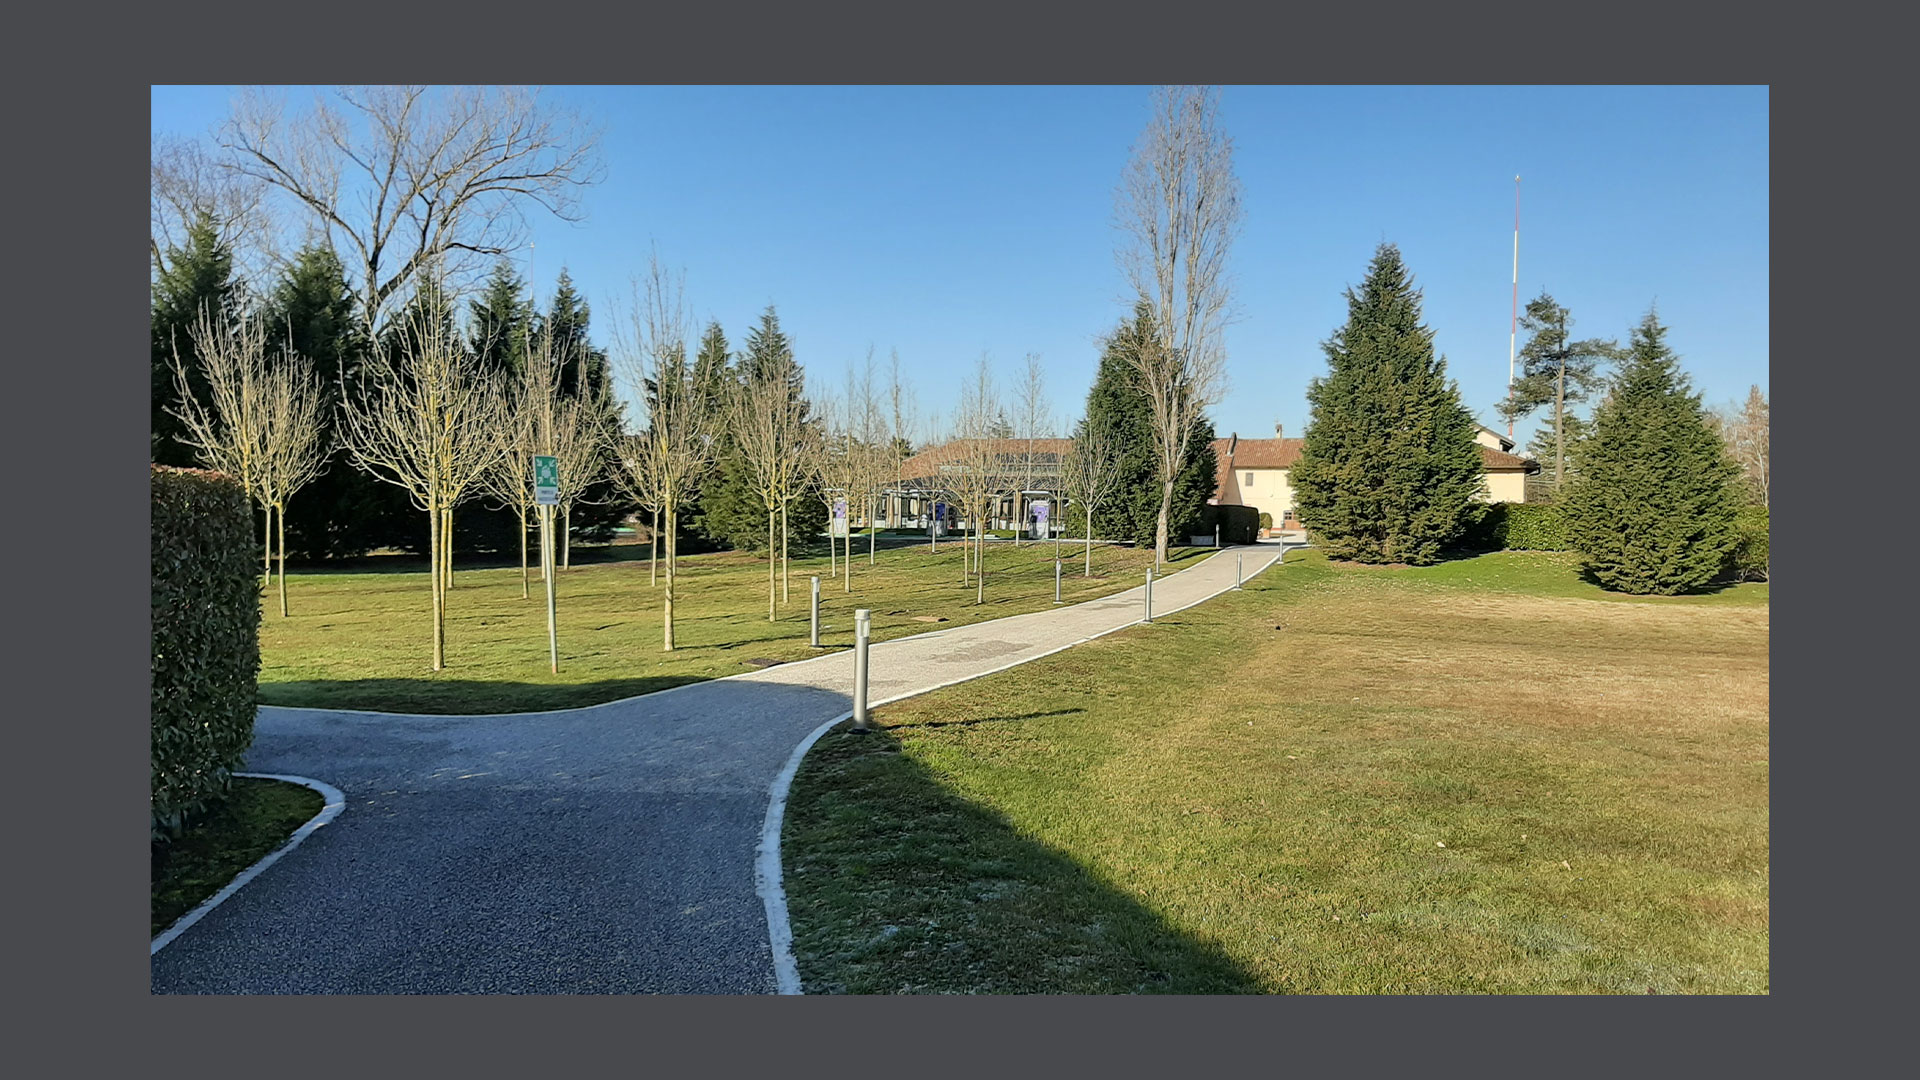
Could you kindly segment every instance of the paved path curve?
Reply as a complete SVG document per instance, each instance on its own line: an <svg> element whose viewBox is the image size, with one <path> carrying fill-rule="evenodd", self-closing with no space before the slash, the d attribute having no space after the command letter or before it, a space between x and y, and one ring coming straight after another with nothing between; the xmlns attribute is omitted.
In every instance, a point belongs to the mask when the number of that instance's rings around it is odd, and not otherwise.
<svg viewBox="0 0 1920 1080"><path fill-rule="evenodd" d="M261 707L248 769L319 777L346 793L346 811L151 958L151 990L158 993L769 993L777 989L766 912L755 885L755 859L773 784L798 745L851 707L850 651L577 710L483 716L433 716ZM1139 587L1100 600L874 644L869 699L876 704L1018 664L1139 620ZM1154 584L1155 615L1191 605L1232 587L1236 552L1250 577L1278 559L1279 546L1227 550Z"/></svg>

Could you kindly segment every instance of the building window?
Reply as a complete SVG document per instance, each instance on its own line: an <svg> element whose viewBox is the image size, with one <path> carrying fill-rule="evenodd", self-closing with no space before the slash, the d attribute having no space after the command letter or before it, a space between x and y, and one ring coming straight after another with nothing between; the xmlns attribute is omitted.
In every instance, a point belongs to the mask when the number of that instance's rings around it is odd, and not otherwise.
<svg viewBox="0 0 1920 1080"><path fill-rule="evenodd" d="M1245 476L1244 486L1249 487L1254 486L1254 473L1248 471Z"/></svg>

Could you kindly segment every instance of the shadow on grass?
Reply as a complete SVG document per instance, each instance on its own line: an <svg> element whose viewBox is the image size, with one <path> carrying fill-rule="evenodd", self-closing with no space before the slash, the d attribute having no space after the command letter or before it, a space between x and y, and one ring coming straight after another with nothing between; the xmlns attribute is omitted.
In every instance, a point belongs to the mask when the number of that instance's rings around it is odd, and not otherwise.
<svg viewBox="0 0 1920 1080"><path fill-rule="evenodd" d="M709 680L699 675L663 675L606 680L577 684L545 684L508 681L414 678L262 682L256 699L260 705L442 715L474 715L545 711L595 705Z"/></svg>
<svg viewBox="0 0 1920 1080"><path fill-rule="evenodd" d="M823 737L804 760L792 790L783 833L784 876L802 985L807 993L1002 993L1015 994L1256 993L1264 990L1255 977L1213 944L1195 938L1062 854L1027 837L1004 816L956 793L896 741L903 729L882 729L864 736L837 730Z"/></svg>
<svg viewBox="0 0 1920 1080"><path fill-rule="evenodd" d="M1086 711L1081 708L1070 708L1038 712L1031 712L1017 715L976 717L958 720L929 721L916 725L916 727L936 728L957 726L965 727L1047 717L1078 714Z"/></svg>

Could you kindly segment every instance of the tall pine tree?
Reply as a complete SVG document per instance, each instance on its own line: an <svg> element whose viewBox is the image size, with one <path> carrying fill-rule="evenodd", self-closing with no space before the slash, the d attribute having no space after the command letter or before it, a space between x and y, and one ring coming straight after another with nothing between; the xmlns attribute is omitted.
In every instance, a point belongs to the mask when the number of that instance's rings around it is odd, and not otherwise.
<svg viewBox="0 0 1920 1080"><path fill-rule="evenodd" d="M1377 251L1360 288L1347 290L1349 321L1323 345L1331 370L1308 387L1311 416L1301 456L1289 473L1299 517L1329 556L1370 563L1432 564L1475 518L1475 496L1483 490L1483 459L1473 437L1477 427L1434 349L1432 331L1420 322L1420 297L1396 247L1383 243Z"/></svg>
<svg viewBox="0 0 1920 1080"><path fill-rule="evenodd" d="M603 409L616 412L620 406L614 392L608 353L591 342L591 307L575 286L566 267L559 272L552 302L534 330L551 329L555 350L563 350L566 359L561 372L561 395L598 402ZM614 528L636 508L621 497L611 474L591 484L569 511L570 527L574 537L597 543L610 540Z"/></svg>
<svg viewBox="0 0 1920 1080"><path fill-rule="evenodd" d="M1741 503L1738 472L1665 340L1666 330L1651 310L1633 331L1626 356L1607 396L1595 412L1592 435L1581 445L1581 474L1567 489L1564 504L1570 539L1587 572L1605 588L1626 593L1672 595L1703 587L1722 573L1738 540L1734 522Z"/></svg>
<svg viewBox="0 0 1920 1080"><path fill-rule="evenodd" d="M1544 410L1548 428L1528 446L1529 453L1544 465L1537 488L1548 495L1559 492L1575 470L1569 453L1583 435L1585 424L1573 409L1588 400L1604 384L1603 366L1621 355L1616 341L1596 339L1572 341L1569 332L1572 321L1569 310L1544 292L1528 304L1518 323L1530 336L1519 352L1520 373L1496 411L1511 422Z"/></svg>
<svg viewBox="0 0 1920 1080"><path fill-rule="evenodd" d="M1153 315L1143 303L1107 337L1081 425L1081 434L1090 429L1105 433L1120 453L1119 477L1113 494L1095 510L1093 523L1096 536L1131 541L1145 548L1154 545L1161 493L1149 399L1139 384L1138 370L1128 362L1129 350L1154 346ZM1169 513L1169 536L1177 540L1194 532L1214 488L1216 459L1212 446L1213 430L1210 421L1202 419L1189 441L1186 464L1178 476ZM1068 528L1076 530L1085 527L1068 515Z"/></svg>
<svg viewBox="0 0 1920 1080"><path fill-rule="evenodd" d="M201 464L193 448L181 441L185 428L169 411L180 407L175 371L175 349L187 372L189 385L200 400L206 401L207 388L187 329L204 308L218 321L239 318L243 304L241 289L234 280L232 252L220 241L213 219L203 213L187 228L184 247L170 249L151 286L151 461L158 464L196 468Z"/></svg>

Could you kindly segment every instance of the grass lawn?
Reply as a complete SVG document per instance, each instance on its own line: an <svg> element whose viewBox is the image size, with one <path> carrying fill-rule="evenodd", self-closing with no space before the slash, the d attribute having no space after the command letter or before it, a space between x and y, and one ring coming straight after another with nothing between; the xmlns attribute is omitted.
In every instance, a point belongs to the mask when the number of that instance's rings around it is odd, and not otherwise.
<svg viewBox="0 0 1920 1080"><path fill-rule="evenodd" d="M311 788L281 781L235 777L231 796L222 806L191 827L181 839L155 849L151 867L151 936L158 936L174 922L227 885L237 875L284 843L297 829L321 811L325 799Z"/></svg>
<svg viewBox="0 0 1920 1080"><path fill-rule="evenodd" d="M431 597L423 560L410 560L388 569L289 573L290 618L279 616L276 591L263 596L259 700L266 704L450 714L526 711L589 705L816 655L809 643L809 576L822 576L822 646L851 647L854 609L871 608L873 638L880 640L1051 607L1054 593L1053 545L995 542L987 545L985 603L976 605L974 587L962 584L963 544L943 540L935 553L923 542L897 541L868 566L863 538L857 538L850 594L842 577L828 578L826 550L792 561L789 599L773 623L766 618L766 559L733 552L683 557L676 591L676 651L664 654L660 588L650 585L646 545L615 546L612 560L585 562L607 551L576 550L576 565L556 577L560 674L549 672L543 587L535 574L530 599L522 599L518 565L456 570L449 598L447 668L431 672ZM1084 600L1140 585L1152 551L1095 544L1092 578L1082 577L1082 549L1068 546L1062 586L1066 602ZM1172 570L1183 568L1203 549L1174 549Z"/></svg>
<svg viewBox="0 0 1920 1080"><path fill-rule="evenodd" d="M1621 599L1580 582L1568 555L1507 552L1421 569L1343 568L1305 551L1250 582L1246 590L1008 671L875 710L879 735L828 734L805 759L794 785L782 842L799 972L809 993L1765 993L1769 991L1769 588L1762 583L1697 597Z"/></svg>

